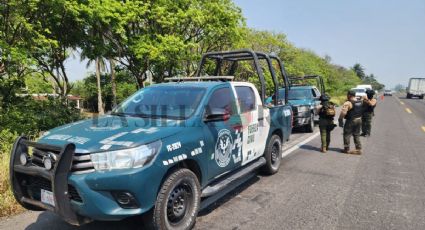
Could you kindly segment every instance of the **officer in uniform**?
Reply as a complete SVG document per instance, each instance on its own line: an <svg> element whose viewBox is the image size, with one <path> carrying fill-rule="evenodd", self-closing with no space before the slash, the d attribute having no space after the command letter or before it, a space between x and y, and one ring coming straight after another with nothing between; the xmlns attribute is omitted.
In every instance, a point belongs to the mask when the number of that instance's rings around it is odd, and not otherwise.
<svg viewBox="0 0 425 230"><path fill-rule="evenodd" d="M371 125L372 119L374 115L374 111L377 101L374 97L375 93L373 90L369 89L366 92L367 96L368 97L364 99L364 105L365 107L364 112L362 118L362 132L361 136L366 136L364 137L370 136L371 132Z"/></svg>
<svg viewBox="0 0 425 230"><path fill-rule="evenodd" d="M346 153L357 154L361 154L361 148L362 148L360 140L360 132L362 124L362 117L364 109L363 100L361 99L356 99L355 95L355 91L350 90L347 94L347 101L343 105L339 117L338 121L340 127L343 127L343 136L344 148L343 152ZM356 149L355 151L350 151L350 139L353 135ZM346 119L345 125L343 119Z"/></svg>
<svg viewBox="0 0 425 230"><path fill-rule="evenodd" d="M319 116L319 128L321 136L321 152L326 153L329 148L330 141L331 137L331 132L335 127L334 121L335 111L334 105L333 103L328 100L330 100L329 96L324 94L325 95L321 95L320 99L321 103L317 108Z"/></svg>

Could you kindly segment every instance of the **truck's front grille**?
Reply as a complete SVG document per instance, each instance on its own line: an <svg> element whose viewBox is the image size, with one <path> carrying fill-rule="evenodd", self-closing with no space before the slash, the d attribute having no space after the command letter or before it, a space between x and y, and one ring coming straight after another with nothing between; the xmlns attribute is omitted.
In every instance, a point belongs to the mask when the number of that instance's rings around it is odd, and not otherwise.
<svg viewBox="0 0 425 230"><path fill-rule="evenodd" d="M75 188L74 186L70 185L68 185L68 192L70 199L81 203L83 202L81 197L80 196L78 192Z"/></svg>
<svg viewBox="0 0 425 230"><path fill-rule="evenodd" d="M78 154L75 154L73 159L72 172L79 173L84 173L93 172L94 170L94 166L92 162L89 154L82 155Z"/></svg>
<svg viewBox="0 0 425 230"><path fill-rule="evenodd" d="M28 195L33 199L37 200L41 200L40 193L41 193L41 189L49 191L53 192L52 191L52 183L48 180L42 177L28 176L27 179L27 183L26 183ZM74 201L82 203L83 201L75 187L69 184L68 185L68 190L69 198Z"/></svg>
<svg viewBox="0 0 425 230"><path fill-rule="evenodd" d="M71 172L78 173L87 173L92 172L94 171L94 167L89 154L84 154L75 153L74 155L72 169L71 167ZM32 162L33 164L44 168L43 160L46 156L50 154L54 159L58 159L59 156L59 152L45 151L39 149L33 148Z"/></svg>

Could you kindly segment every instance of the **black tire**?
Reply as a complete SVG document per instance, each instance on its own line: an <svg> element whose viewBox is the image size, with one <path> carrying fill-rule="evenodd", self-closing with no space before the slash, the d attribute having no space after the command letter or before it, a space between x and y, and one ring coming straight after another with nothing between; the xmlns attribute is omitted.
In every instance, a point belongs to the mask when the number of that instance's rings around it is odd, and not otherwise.
<svg viewBox="0 0 425 230"><path fill-rule="evenodd" d="M164 230L174 229L176 230L191 229L195 225L196 219L200 206L200 185L197 176L191 171L187 169L179 169L168 176L162 185L155 204L153 215L154 228Z"/></svg>
<svg viewBox="0 0 425 230"><path fill-rule="evenodd" d="M408 98L406 99L411 99L412 97L412 96L409 92L406 97Z"/></svg>
<svg viewBox="0 0 425 230"><path fill-rule="evenodd" d="M315 125L314 120L314 115L312 111L310 115L310 120L308 124L305 127L305 131L309 133L312 133L314 130Z"/></svg>
<svg viewBox="0 0 425 230"><path fill-rule="evenodd" d="M419 99L424 99L424 95L421 95L420 97L419 95Z"/></svg>
<svg viewBox="0 0 425 230"><path fill-rule="evenodd" d="M266 165L262 166L262 171L267 174L270 175L277 173L279 171L282 155L281 150L282 152L282 145L281 138L277 135L272 135L272 136L267 144L264 156L266 160Z"/></svg>

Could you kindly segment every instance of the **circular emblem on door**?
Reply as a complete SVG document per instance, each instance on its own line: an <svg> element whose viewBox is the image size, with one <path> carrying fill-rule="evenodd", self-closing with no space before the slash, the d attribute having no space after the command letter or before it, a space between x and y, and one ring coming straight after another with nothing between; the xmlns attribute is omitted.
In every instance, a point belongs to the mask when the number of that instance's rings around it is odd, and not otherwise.
<svg viewBox="0 0 425 230"><path fill-rule="evenodd" d="M226 129L223 129L219 131L217 141L215 148L215 160L219 167L226 167L229 163L231 159L231 154L233 146L233 139L230 131Z"/></svg>

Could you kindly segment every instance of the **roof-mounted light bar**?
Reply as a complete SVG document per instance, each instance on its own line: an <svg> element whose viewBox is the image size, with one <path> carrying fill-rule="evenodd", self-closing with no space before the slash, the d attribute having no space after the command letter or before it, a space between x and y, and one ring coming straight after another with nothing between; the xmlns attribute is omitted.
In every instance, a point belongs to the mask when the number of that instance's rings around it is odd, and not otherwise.
<svg viewBox="0 0 425 230"><path fill-rule="evenodd" d="M173 77L165 78L164 80L172 82L176 82L191 81L232 81L234 78L234 76L203 76L199 77Z"/></svg>

